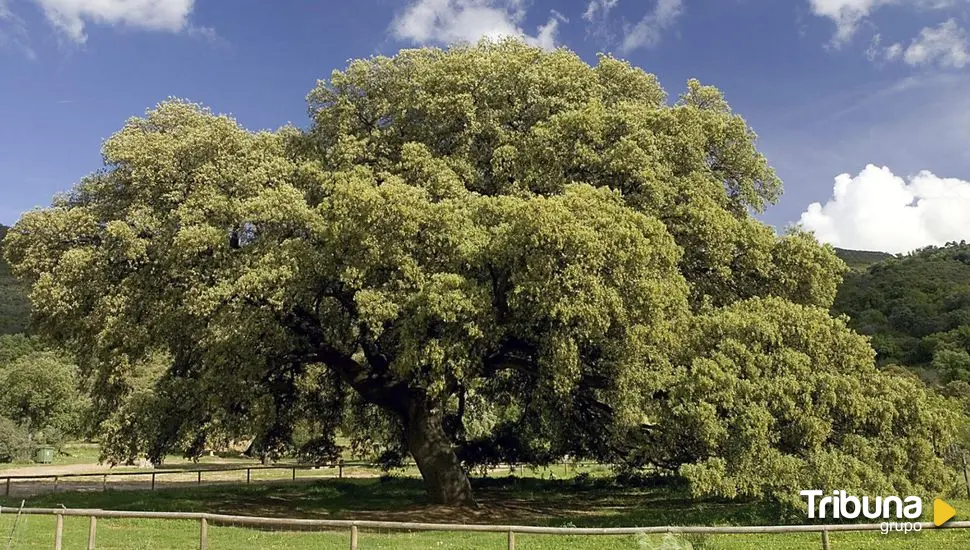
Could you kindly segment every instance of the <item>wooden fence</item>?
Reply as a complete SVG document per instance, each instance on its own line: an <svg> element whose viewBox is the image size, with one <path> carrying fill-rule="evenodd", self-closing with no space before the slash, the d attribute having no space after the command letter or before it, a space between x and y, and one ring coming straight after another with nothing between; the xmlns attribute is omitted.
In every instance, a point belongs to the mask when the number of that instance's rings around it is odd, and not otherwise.
<svg viewBox="0 0 970 550"><path fill-rule="evenodd" d="M102 478L102 490L107 488L108 478L127 477L134 477L138 476L151 478L151 490L155 489L157 477L165 475L177 475L190 476L195 473L197 486L203 483L203 474L219 474L227 472L246 472L246 484L251 483L253 471L272 470L291 470L291 480L297 480L297 470L315 470L325 468L336 470L337 478L343 478L345 467L378 467L378 465L362 462L341 462L333 464L309 465L283 465L220 467L191 469L154 469L143 471L128 471L84 473L40 474L5 476L0 475L0 482L4 487L4 496L10 496L11 490L11 484L19 481L42 480L48 479L53 480L55 491L60 480L84 478Z"/></svg>
<svg viewBox="0 0 970 550"><path fill-rule="evenodd" d="M203 484L203 474L220 474L228 472L246 472L246 484L251 484L254 471L277 470L290 470L293 482L297 479L297 471L308 470L330 469L335 471L338 478L344 478L344 468L369 468L378 470L382 468L380 464L363 461L340 461L335 463L323 464L287 464L217 467L190 469L152 469L141 471L128 471L85 473L39 474L5 476L0 474L0 483L3 487L3 496L11 496L11 485L20 481L53 480L53 490L57 491L60 480L92 478L101 478L103 491L108 488L108 478L129 477L150 477L150 489L155 490L157 477L169 475L196 476L196 485ZM568 475L568 469L586 466L604 466L604 464L589 462L569 462L562 464L565 470L564 475ZM527 466L517 465L496 464L488 468L492 469L513 468L527 468ZM233 480L218 480L222 482L230 482ZM408 462L405 467L414 466Z"/></svg>
<svg viewBox="0 0 970 550"><path fill-rule="evenodd" d="M515 550L515 534L557 535L561 536L594 535L679 534L725 535L799 533L819 533L822 550L830 550L829 533L837 532L879 531L881 524L794 525L788 526L748 526L726 527L684 526L589 528L501 525L457 524L311 519L294 519L225 515L221 514L137 511L115 511L95 509L68 509L0 507L0 514L47 515L56 516L54 550L62 550L64 516L89 517L88 550L96 550L98 518L133 519L187 520L199 522L199 550L208 550L208 528L209 524L303 530L311 529L350 530L350 550L359 550L359 529L377 529L407 531L478 532L507 534L507 549ZM970 521L952 521L939 528L930 522L920 523L921 529L970 529Z"/></svg>

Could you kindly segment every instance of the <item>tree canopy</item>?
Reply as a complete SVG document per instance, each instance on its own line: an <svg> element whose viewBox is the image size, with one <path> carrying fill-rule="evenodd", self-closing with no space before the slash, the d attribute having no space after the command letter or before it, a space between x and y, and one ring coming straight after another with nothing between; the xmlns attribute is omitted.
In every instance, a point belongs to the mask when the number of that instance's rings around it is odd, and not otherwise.
<svg viewBox="0 0 970 550"><path fill-rule="evenodd" d="M155 460L174 447L196 453L212 442L251 435L269 452L291 441L297 425L316 432L306 452L331 453L337 431L345 428L355 442L416 459L432 502L460 504L473 502L464 467L494 460L542 462L566 455L653 465L685 474L698 492L745 495L784 492L797 480L846 481L881 488L904 478L875 475L890 455L917 488L937 487L942 449L889 434L926 429L938 443L952 437L939 403L914 383L876 376L866 342L828 315L844 265L829 248L797 229L781 237L751 215L779 197L781 184L755 145L755 135L715 89L691 80L680 98L670 104L654 76L608 55L592 67L567 50L545 52L513 40L440 50L428 48L354 61L319 84L309 95L311 128L252 132L195 104L172 99L131 120L103 145L106 168L84 179L49 208L26 213L7 236L5 250L17 274L29 281L37 330L71 348L96 391L95 406L114 428L137 425L137 438L110 438L119 454L149 453ZM125 412L125 407L157 414L164 422ZM773 485L767 472L786 473ZM142 381L161 364L148 388Z"/></svg>
<svg viewBox="0 0 970 550"><path fill-rule="evenodd" d="M11 275L8 263L4 260L1 247L0 250L0 335L21 333L26 329L29 315L29 305L24 287ZM8 231L6 226L0 225L0 244Z"/></svg>
<svg viewBox="0 0 970 550"><path fill-rule="evenodd" d="M87 400L82 391L77 368L64 354L52 351L44 346L38 339L17 335L0 335L0 433L0 462L26 458L35 445L59 445L67 438L81 434L87 414Z"/></svg>
<svg viewBox="0 0 970 550"><path fill-rule="evenodd" d="M85 402L78 388L77 367L54 352L45 351L26 354L0 368L0 385L4 390L0 397L0 414L23 426L35 443L53 444L60 443L66 435L79 433Z"/></svg>

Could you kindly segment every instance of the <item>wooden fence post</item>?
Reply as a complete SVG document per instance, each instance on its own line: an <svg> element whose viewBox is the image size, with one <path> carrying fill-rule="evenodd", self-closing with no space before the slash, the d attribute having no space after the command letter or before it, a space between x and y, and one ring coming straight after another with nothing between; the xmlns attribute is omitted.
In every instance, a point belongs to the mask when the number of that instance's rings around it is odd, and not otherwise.
<svg viewBox="0 0 970 550"><path fill-rule="evenodd" d="M87 550L95 550L96 537L97 523L97 516L90 516L89 532L88 539Z"/></svg>
<svg viewBox="0 0 970 550"><path fill-rule="evenodd" d="M249 484L250 484L251 476L251 468L247 468L246 471L247 476L246 479L246 483Z"/></svg>
<svg viewBox="0 0 970 550"><path fill-rule="evenodd" d="M58 487L59 478L60 477L56 476L54 478L54 492L56 492Z"/></svg>
<svg viewBox="0 0 970 550"><path fill-rule="evenodd" d="M508 532L508 550L515 550L515 535L514 531L510 530Z"/></svg>
<svg viewBox="0 0 970 550"><path fill-rule="evenodd" d="M358 527L355 525L351 525L351 535L350 550L358 550Z"/></svg>
<svg viewBox="0 0 970 550"><path fill-rule="evenodd" d="M200 520L200 550L207 550L208 546L208 529L207 520L204 516Z"/></svg>
<svg viewBox="0 0 970 550"><path fill-rule="evenodd" d="M292 480L295 480L296 478L296 467L293 467L292 470Z"/></svg>
<svg viewBox="0 0 970 550"><path fill-rule="evenodd" d="M63 528L63 514L56 514L55 534L55 538L54 545L55 550L62 550Z"/></svg>
<svg viewBox="0 0 970 550"><path fill-rule="evenodd" d="M155 490L156 474L153 472L151 475L151 490L153 491Z"/></svg>
<svg viewBox="0 0 970 550"><path fill-rule="evenodd" d="M108 474L104 474L103 479L102 491L106 491L107 475Z"/></svg>
<svg viewBox="0 0 970 550"><path fill-rule="evenodd" d="M200 485L201 485L202 472L200 469L197 473L197 484Z"/></svg>
<svg viewBox="0 0 970 550"><path fill-rule="evenodd" d="M970 477L968 477L967 466L967 462L966 453L963 453L962 457L963 467L963 471L968 498L970 500ZM8 482L9 484L9 479Z"/></svg>
<svg viewBox="0 0 970 550"><path fill-rule="evenodd" d="M5 496L10 496L11 480L9 477L6 479L6 483Z"/></svg>
<svg viewBox="0 0 970 550"><path fill-rule="evenodd" d="M830 547L829 534L827 530L822 530L822 546L823 550L830 550Z"/></svg>

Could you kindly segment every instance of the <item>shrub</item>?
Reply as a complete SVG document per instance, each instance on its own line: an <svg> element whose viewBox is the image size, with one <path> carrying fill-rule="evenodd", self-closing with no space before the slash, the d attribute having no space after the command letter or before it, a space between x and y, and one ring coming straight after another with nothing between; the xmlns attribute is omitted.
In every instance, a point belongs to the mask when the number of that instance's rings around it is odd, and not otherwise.
<svg viewBox="0 0 970 550"><path fill-rule="evenodd" d="M4 417L0 417L0 463L6 463L26 459L29 455L30 443L27 431L13 421Z"/></svg>

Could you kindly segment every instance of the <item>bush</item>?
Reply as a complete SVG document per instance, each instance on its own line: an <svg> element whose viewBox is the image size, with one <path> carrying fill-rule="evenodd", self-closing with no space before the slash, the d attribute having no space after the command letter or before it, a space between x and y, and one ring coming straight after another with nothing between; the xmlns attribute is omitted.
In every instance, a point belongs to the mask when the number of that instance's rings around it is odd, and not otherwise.
<svg viewBox="0 0 970 550"><path fill-rule="evenodd" d="M30 427L36 443L57 446L69 437L79 433L87 402L78 389L78 376L77 367L57 353L48 351L25 354L7 366L0 374L0 386L5 390L0 395L0 414Z"/></svg>
<svg viewBox="0 0 970 550"><path fill-rule="evenodd" d="M4 417L0 417L0 463L7 463L28 458L30 447L30 443L27 431L13 421Z"/></svg>

